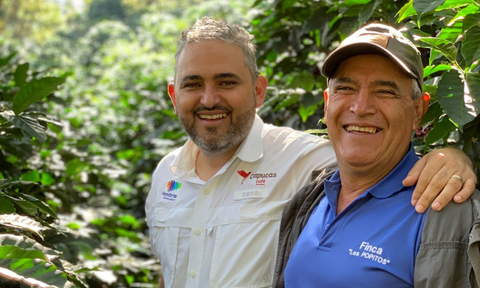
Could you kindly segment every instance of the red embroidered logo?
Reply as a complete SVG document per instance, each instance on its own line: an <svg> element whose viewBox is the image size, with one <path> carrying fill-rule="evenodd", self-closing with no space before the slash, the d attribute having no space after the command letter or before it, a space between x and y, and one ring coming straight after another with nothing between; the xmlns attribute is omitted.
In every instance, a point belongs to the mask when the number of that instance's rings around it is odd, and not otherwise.
<svg viewBox="0 0 480 288"><path fill-rule="evenodd" d="M239 170L241 171L237 171L238 174L243 177L243 179L241 183L242 186L243 184L243 183L248 177L252 172L248 172L248 173L243 170Z"/></svg>

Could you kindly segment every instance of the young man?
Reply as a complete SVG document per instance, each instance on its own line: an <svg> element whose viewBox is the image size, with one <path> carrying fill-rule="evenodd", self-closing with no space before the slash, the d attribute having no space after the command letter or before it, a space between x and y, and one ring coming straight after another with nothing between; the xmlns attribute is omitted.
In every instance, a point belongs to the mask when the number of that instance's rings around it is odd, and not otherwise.
<svg viewBox="0 0 480 288"><path fill-rule="evenodd" d="M467 251L470 244L480 240L478 233L480 229L474 222L479 220L480 192L476 191L468 201L460 204L450 203L440 212L431 211L421 215L408 203L414 188L402 186L402 180L418 160L410 140L412 131L416 130L429 104L429 95L423 92L423 68L420 54L413 44L394 28L381 24L370 24L350 36L333 52L326 58L322 71L328 79L328 89L325 93L325 120L338 162L338 169L331 178L323 182L323 188L310 188L299 192L292 202L299 204L286 206L286 216L282 222L280 237L292 234L286 223L299 227L298 223L306 223L297 237L290 237L288 242L280 243L279 260L289 255L285 271L285 287L406 287L478 287L477 277L480 266L479 250L474 248L468 258ZM299 217L295 212L302 210L312 210L311 216ZM284 243L295 243L293 250L289 251ZM275 287L283 287L276 276ZM310 201L295 201L302 196ZM473 226L473 234L468 237Z"/></svg>
<svg viewBox="0 0 480 288"><path fill-rule="evenodd" d="M169 90L176 112L190 138L185 145L163 158L153 176L152 188L148 197L146 207L152 250L162 263L165 287L269 287L272 282L279 226L282 210L286 202L290 200L299 188L310 182L314 171L322 169L335 162L333 149L327 141L289 128L264 124L254 111L263 104L267 83L266 78L258 74L252 36L242 28L209 18L203 18L182 35L182 41L176 55L175 78ZM456 174L468 180L449 183L453 186L446 188L446 199L439 202L444 206L463 185L462 197L468 197L473 189L469 183L475 180L471 164L463 153L451 149L445 151L445 159L435 163L437 157L426 158L420 168L426 163L436 172L447 162L456 162L452 169L440 169L439 173ZM426 188L432 198L442 189ZM434 175L429 173L422 181L428 184Z"/></svg>

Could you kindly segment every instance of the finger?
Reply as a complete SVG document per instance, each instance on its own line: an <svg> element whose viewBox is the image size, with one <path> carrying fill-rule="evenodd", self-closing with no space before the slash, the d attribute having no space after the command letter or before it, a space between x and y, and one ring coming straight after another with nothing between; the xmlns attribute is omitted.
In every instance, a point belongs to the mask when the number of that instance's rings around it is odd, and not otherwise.
<svg viewBox="0 0 480 288"><path fill-rule="evenodd" d="M413 167L409 172L407 176L401 183L405 186L413 186L417 181L420 175L424 170L424 168L426 164L426 158L422 158L417 161Z"/></svg>
<svg viewBox="0 0 480 288"><path fill-rule="evenodd" d="M439 211L445 207L457 193L462 188L463 182L459 179L455 177L451 177L442 191L439 196L438 195L432 204L432 209L436 211Z"/></svg>
<svg viewBox="0 0 480 288"><path fill-rule="evenodd" d="M457 187L453 186L453 182L449 185L449 179L451 175L448 169L442 169L433 176L429 175L428 174L428 178L431 179L426 186L427 187L423 189L417 185L415 189L419 189L419 191L414 191L415 195L420 195L415 206L416 212L423 213L427 208L435 199L440 192L443 194L440 198L439 202L440 206L436 205L438 209L439 208L443 208L442 206L445 202L446 197L449 197L447 202L452 199L456 192L460 190L460 186ZM420 176L419 183L422 181L428 181L425 179L422 180L423 175ZM451 190L454 189L454 191Z"/></svg>
<svg viewBox="0 0 480 288"><path fill-rule="evenodd" d="M468 199L475 189L476 183L476 178L468 178L464 183L462 188L454 197L454 201L457 203L461 203Z"/></svg>
<svg viewBox="0 0 480 288"><path fill-rule="evenodd" d="M438 170L424 169L420 175L416 186L412 195L412 205L416 206L420 204L422 205L417 208L421 211L425 211L430 204L439 193L443 189L447 182L448 178L444 179L447 177L448 169L441 169L443 167L438 167L440 168L439 172ZM421 198L422 200L420 203L418 202Z"/></svg>

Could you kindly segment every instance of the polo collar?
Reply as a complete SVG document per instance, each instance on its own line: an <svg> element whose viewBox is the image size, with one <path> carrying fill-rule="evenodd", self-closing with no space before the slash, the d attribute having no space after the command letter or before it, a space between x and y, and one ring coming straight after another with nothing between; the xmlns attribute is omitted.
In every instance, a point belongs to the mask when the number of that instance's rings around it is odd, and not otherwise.
<svg viewBox="0 0 480 288"><path fill-rule="evenodd" d="M410 144L410 148L408 152L399 164L385 177L375 185L365 191L362 195L370 194L374 197L379 198L387 198L398 192L406 189L407 187L402 184L403 179L406 177L411 169L418 160L418 156L416 155L412 144ZM330 194L334 203L336 202L341 185L341 180L339 170L337 170L330 179L325 180L325 185L327 196Z"/></svg>

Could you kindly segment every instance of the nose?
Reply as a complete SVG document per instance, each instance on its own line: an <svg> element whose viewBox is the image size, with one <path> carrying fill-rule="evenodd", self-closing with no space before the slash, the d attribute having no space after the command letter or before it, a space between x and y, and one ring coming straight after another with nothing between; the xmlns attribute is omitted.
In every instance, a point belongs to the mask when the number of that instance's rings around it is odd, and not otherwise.
<svg viewBox="0 0 480 288"><path fill-rule="evenodd" d="M352 101L350 107L350 111L360 117L370 114L374 114L376 111L375 97L369 93L366 89L360 89L358 93L355 95L351 95L353 96Z"/></svg>
<svg viewBox="0 0 480 288"><path fill-rule="evenodd" d="M219 92L217 88L214 84L205 84L205 88L202 92L201 99L201 104L208 108L212 108L220 102L220 97Z"/></svg>

